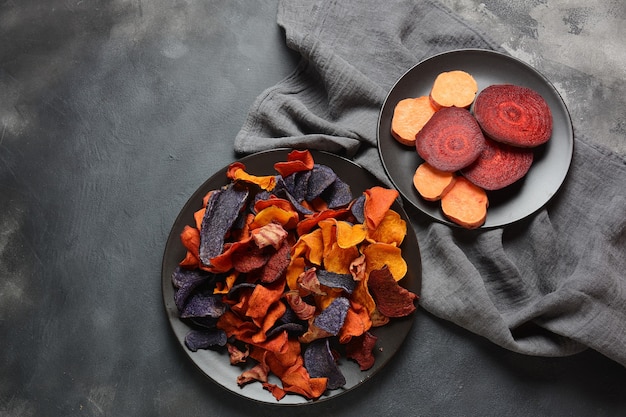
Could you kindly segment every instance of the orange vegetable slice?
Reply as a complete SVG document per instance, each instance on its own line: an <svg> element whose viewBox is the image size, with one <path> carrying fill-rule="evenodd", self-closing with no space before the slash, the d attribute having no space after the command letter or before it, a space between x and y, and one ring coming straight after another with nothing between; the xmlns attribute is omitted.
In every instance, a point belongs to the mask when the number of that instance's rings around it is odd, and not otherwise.
<svg viewBox="0 0 626 417"><path fill-rule="evenodd" d="M413 177L413 185L420 195L423 198L428 201L437 201L451 189L455 181L455 174L452 172L439 170L435 168L426 161L418 166Z"/></svg>

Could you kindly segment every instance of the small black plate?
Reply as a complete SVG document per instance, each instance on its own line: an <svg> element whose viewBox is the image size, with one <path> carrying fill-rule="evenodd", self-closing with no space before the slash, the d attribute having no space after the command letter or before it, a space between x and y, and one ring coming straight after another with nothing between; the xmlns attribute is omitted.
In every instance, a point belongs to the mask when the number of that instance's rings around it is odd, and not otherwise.
<svg viewBox="0 0 626 417"><path fill-rule="evenodd" d="M424 60L407 71L394 85L383 104L378 121L378 149L387 174L394 185L405 199L424 213L441 222L456 226L443 215L439 202L430 202L422 199L414 188L412 180L416 168L423 161L413 147L400 144L391 136L391 121L396 104L404 98L428 95L433 82L438 74L445 71L462 70L471 74L477 81L479 91L492 84L508 83L529 87L541 94L551 108L553 119L553 131L551 140L536 149L534 163L527 175L521 180L502 190L488 193L489 205L486 221L482 228L500 227L523 219L540 209L557 193L567 174L572 159L574 142L572 125L569 113L561 97L551 83L536 70L520 60L504 54L488 50L474 49L462 49L443 53Z"/></svg>
<svg viewBox="0 0 626 417"><path fill-rule="evenodd" d="M184 339L190 328L187 324L180 320L178 311L174 303L174 291L171 280L172 273L187 252L178 238L185 225L194 225L193 213L202 206L202 197L209 191L230 183L226 176L227 167L224 167L205 182L191 197L185 205L175 221L167 241L162 264L162 286L163 300L168 318L176 337L184 351L201 371L216 383L226 389L245 398L261 402L282 405L308 404L313 402L297 395L288 395L278 402L258 383L252 383L240 388L235 381L245 368L230 365L228 353L211 350L190 351L185 345ZM393 319L387 325L370 330L378 339L374 352L376 357L375 365L367 371L361 371L356 363L344 358L340 360L340 368L347 382L343 388L331 391L322 396L317 402L335 397L356 387L368 380L387 363L401 346L412 325L415 314L401 319ZM311 151L315 162L331 167L349 185L354 196L360 196L363 191L376 185L381 185L375 177L352 161L325 152ZM421 261L418 242L407 215L397 201L392 207L407 223L407 234L401 246L403 256L408 265L407 275L399 283L416 294L420 294L421 284ZM278 149L250 155L239 160L246 166L246 172L257 175L275 175L274 163L287 160L289 149ZM277 378L269 381L281 385Z"/></svg>

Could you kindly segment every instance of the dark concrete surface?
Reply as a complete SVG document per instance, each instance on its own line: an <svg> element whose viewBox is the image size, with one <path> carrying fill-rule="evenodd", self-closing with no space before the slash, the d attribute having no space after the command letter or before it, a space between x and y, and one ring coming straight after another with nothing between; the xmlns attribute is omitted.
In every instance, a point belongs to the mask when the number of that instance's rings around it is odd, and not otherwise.
<svg viewBox="0 0 626 417"><path fill-rule="evenodd" d="M172 223L189 196L214 172L235 159L231 144L254 97L290 73L298 60L285 48L282 35L275 23L276 1L122 0L5 0L0 7L0 416L285 416L289 415L384 416L622 416L626 407L626 369L592 351L565 358L527 357L510 352L421 311L403 349L378 376L339 399L293 410L245 401L213 384L190 363L170 331L161 299L160 268L164 245ZM626 7L622 0L605 0L591 5L579 0L490 1L446 0L442 2L482 28L514 55L534 65L555 84L570 109L576 133L626 155L625 123L626 97Z"/></svg>

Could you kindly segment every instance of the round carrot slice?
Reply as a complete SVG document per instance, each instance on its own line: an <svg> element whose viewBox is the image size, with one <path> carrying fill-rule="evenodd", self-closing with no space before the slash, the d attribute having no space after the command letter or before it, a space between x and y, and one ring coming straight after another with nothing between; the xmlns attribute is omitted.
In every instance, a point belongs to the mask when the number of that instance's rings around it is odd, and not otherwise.
<svg viewBox="0 0 626 417"><path fill-rule="evenodd" d="M525 176L532 164L534 156L533 149L515 147L488 139L486 139L486 145L481 154L475 162L460 171L464 176L474 184L486 190L497 190L512 184Z"/></svg>
<svg viewBox="0 0 626 417"><path fill-rule="evenodd" d="M476 119L486 135L497 141L520 147L535 147L548 141L551 137L553 125L552 114L547 103L540 94L530 88L509 84L495 84L486 88L479 93L473 108Z"/></svg>
<svg viewBox="0 0 626 417"><path fill-rule="evenodd" d="M475 161L482 151L485 140L479 125L476 120L467 109L454 107L440 109L436 112L416 136L416 149L419 155L433 167L439 170L453 172L465 167Z"/></svg>
<svg viewBox="0 0 626 417"><path fill-rule="evenodd" d="M431 89L430 96L430 100L436 108L451 107L460 107L467 108L471 105L475 98L478 90L478 86L475 80L468 72L458 70L440 73L436 78Z"/></svg>

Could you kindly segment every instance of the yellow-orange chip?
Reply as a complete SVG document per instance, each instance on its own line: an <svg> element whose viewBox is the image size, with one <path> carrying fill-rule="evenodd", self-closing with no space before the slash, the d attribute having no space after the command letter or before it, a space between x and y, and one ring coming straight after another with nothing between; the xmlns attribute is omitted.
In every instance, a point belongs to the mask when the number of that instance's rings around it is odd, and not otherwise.
<svg viewBox="0 0 626 417"><path fill-rule="evenodd" d="M386 265L389 269L395 280L398 281L406 275L408 268L406 262L402 257L401 250L399 247L385 243L374 243L367 246L363 251L366 258L366 270L368 274L373 270L381 269Z"/></svg>
<svg viewBox="0 0 626 417"><path fill-rule="evenodd" d="M372 231L368 231L367 236L368 241L392 244L396 246L400 246L406 235L407 227L406 223L396 211L388 210L377 228Z"/></svg>
<svg viewBox="0 0 626 417"><path fill-rule="evenodd" d="M362 224L357 224L353 225L347 222L343 221L336 221L337 233L337 243L340 248L344 249L357 246L364 240L368 231L366 227Z"/></svg>

